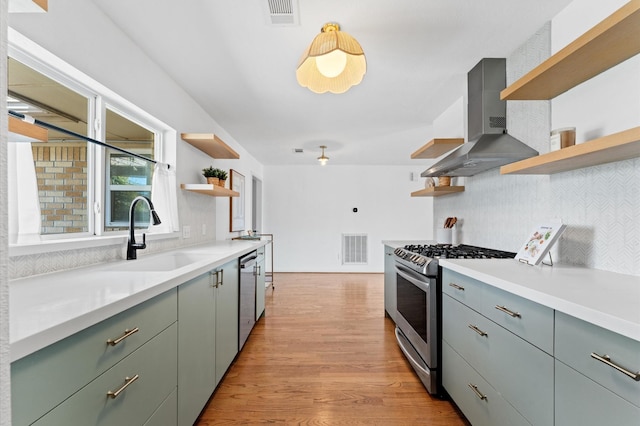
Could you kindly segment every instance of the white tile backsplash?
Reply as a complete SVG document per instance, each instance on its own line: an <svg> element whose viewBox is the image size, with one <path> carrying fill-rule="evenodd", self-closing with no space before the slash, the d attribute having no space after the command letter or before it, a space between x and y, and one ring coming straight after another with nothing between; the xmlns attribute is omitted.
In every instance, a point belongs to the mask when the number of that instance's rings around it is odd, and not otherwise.
<svg viewBox="0 0 640 426"><path fill-rule="evenodd" d="M529 232L538 222L558 217L567 225L567 229L552 252L555 262L579 265L640 276L640 159L636 158L552 175L500 175L497 169L465 179L465 193L435 198L434 203L435 227L441 226L445 216L456 216L462 219L459 234L461 242L512 251L518 250ZM548 152L548 138L551 122L549 101L508 101L507 106L507 121L509 133L542 153ZM550 25L546 25L507 59L507 83L512 82L550 56Z"/></svg>

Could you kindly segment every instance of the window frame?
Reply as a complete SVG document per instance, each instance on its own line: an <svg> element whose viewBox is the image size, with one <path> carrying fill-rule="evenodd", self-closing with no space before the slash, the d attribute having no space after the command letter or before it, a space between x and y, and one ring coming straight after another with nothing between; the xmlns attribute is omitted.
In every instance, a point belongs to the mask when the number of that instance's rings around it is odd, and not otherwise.
<svg viewBox="0 0 640 426"><path fill-rule="evenodd" d="M105 141L104 126L107 108L146 128L155 135L154 146L154 161L175 165L177 144L177 132L169 126L38 45L11 28L8 28L8 45L7 55L17 60L87 98L88 110L87 136L100 141ZM87 142L87 232L43 235L39 244L23 244L9 245L9 257L74 249L105 246L123 243L127 237L127 231L105 231L104 218L108 190L106 179L106 148ZM177 232L148 234L148 240L179 237Z"/></svg>

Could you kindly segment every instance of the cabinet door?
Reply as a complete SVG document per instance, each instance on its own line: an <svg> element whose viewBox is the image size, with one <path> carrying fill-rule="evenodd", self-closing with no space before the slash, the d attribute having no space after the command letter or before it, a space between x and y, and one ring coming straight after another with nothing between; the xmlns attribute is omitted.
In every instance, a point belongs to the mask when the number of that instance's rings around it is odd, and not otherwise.
<svg viewBox="0 0 640 426"><path fill-rule="evenodd" d="M193 424L214 390L216 384L215 365L215 327L216 323L213 279L210 272L191 280L180 286L178 290L178 396L179 425Z"/></svg>
<svg viewBox="0 0 640 426"><path fill-rule="evenodd" d="M259 256L262 251L262 256L258 262L256 266L257 270L256 271L257 276L256 285L256 322L261 317L265 310L265 268L264 247L258 249Z"/></svg>
<svg viewBox="0 0 640 426"><path fill-rule="evenodd" d="M396 285L396 279L394 251L393 247L385 246L384 271L384 308L388 316L395 321L397 304Z"/></svg>
<svg viewBox="0 0 640 426"><path fill-rule="evenodd" d="M216 306L215 311L216 321L215 344L215 384L217 385L225 373L238 352L239 326L239 270L238 259L224 265L220 271L221 275L220 279L221 283L216 289Z"/></svg>
<svg viewBox="0 0 640 426"><path fill-rule="evenodd" d="M630 403L597 383L574 370L560 361L556 361L555 400L555 424L565 426L600 426L604 425L629 426L638 426L640 417L640 408Z"/></svg>

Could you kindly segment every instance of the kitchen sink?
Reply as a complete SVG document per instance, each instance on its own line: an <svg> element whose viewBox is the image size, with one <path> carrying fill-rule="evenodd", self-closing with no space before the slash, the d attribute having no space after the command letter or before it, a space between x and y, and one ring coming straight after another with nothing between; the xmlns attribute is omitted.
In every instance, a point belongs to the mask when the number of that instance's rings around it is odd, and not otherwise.
<svg viewBox="0 0 640 426"><path fill-rule="evenodd" d="M202 253L175 252L150 256L109 265L109 269L113 271L142 271L146 272L169 271L176 270L194 263L203 261L210 260L212 256L208 254Z"/></svg>

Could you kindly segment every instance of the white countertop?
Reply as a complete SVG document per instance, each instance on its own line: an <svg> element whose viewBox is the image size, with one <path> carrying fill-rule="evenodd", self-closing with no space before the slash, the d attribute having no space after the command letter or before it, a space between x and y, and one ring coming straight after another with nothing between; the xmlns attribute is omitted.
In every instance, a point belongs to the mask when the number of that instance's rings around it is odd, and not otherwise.
<svg viewBox="0 0 640 426"><path fill-rule="evenodd" d="M9 282L10 302L10 348L11 362L21 358L136 305L175 287L210 270L266 244L265 240L224 240L201 245L180 248L173 251L144 256L139 251L139 259L130 261L122 260L71 270L13 280ZM151 264L156 260L175 254L183 254L195 260L170 270L161 271L129 270L147 262Z"/></svg>
<svg viewBox="0 0 640 426"><path fill-rule="evenodd" d="M545 266L530 266L511 259L440 259L439 263L442 267L458 272L569 315L589 322L633 339L640 342L640 277L592 269L563 265Z"/></svg>

